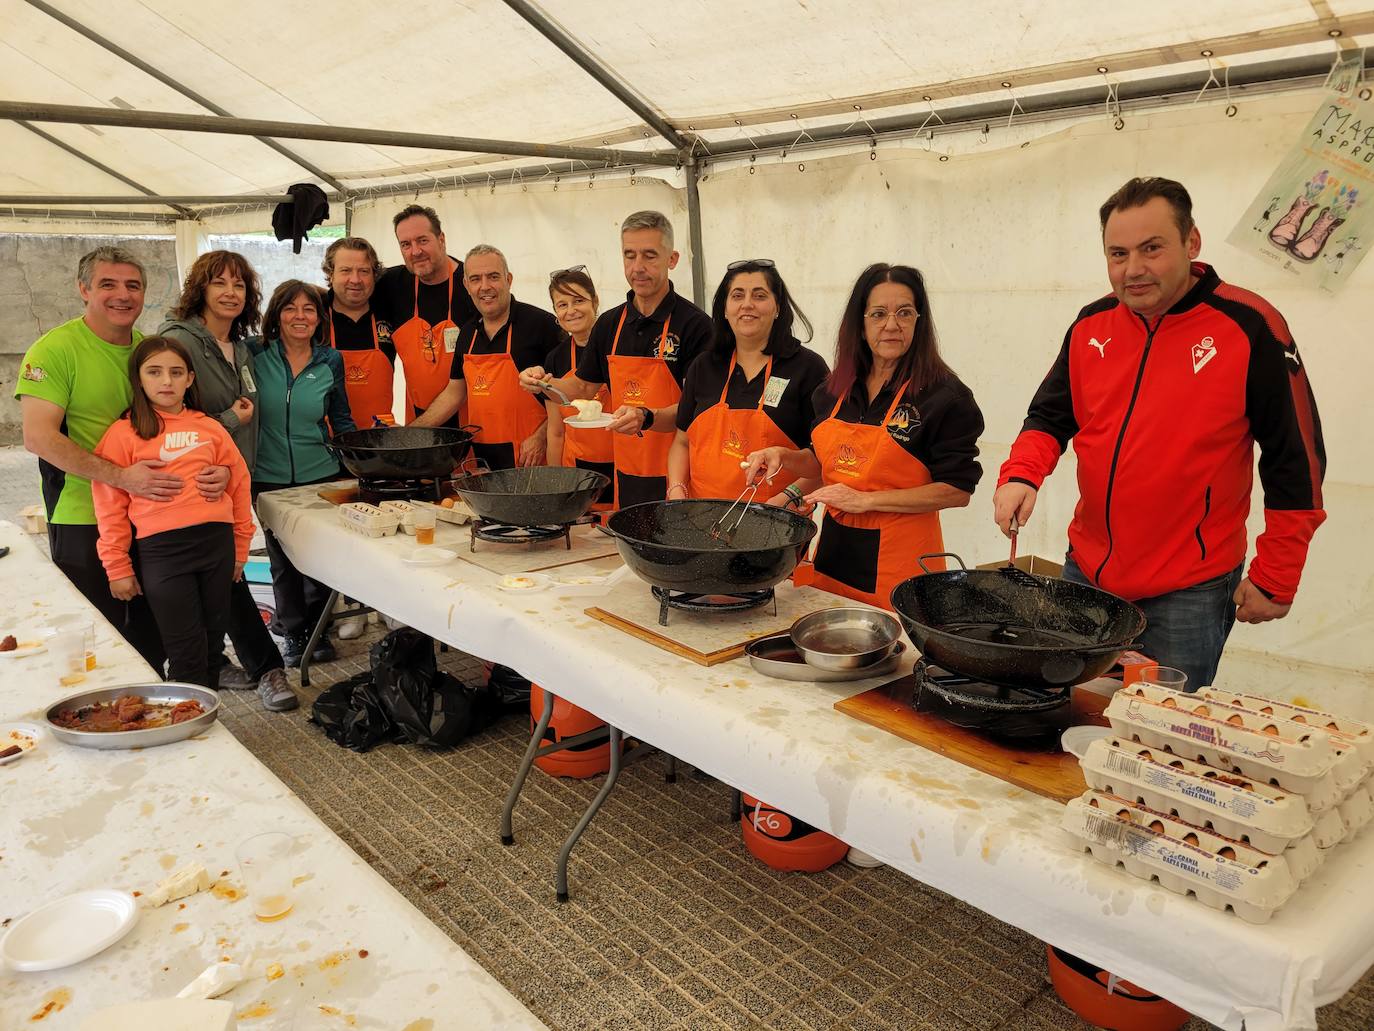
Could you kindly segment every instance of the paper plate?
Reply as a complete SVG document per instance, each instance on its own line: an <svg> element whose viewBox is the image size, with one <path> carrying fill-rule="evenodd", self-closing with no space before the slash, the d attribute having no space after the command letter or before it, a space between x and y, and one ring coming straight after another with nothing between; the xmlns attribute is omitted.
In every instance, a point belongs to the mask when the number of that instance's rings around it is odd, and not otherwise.
<svg viewBox="0 0 1374 1031"><path fill-rule="evenodd" d="M40 745L45 732L37 725L25 723L0 724L0 751L14 745L19 745L23 751L0 759L0 766L16 761Z"/></svg>
<svg viewBox="0 0 1374 1031"><path fill-rule="evenodd" d="M604 414L592 419L569 418L564 420L564 425L580 429L605 428L615 421L614 417L609 414Z"/></svg>
<svg viewBox="0 0 1374 1031"><path fill-rule="evenodd" d="M1061 745L1064 751L1074 755L1081 760L1086 754L1088 747L1093 741L1107 738L1112 736L1114 732L1110 727L1086 726L1076 726L1068 729L1061 735Z"/></svg>
<svg viewBox="0 0 1374 1031"><path fill-rule="evenodd" d="M451 550L426 546L416 550L402 559L405 564L416 566L434 566L441 565L457 558L457 554Z"/></svg>
<svg viewBox="0 0 1374 1031"><path fill-rule="evenodd" d="M0 652L0 661L7 660L13 660L43 653L47 650L47 641L57 632L50 628L45 628L41 630L14 633L19 646L14 650Z"/></svg>
<svg viewBox="0 0 1374 1031"><path fill-rule="evenodd" d="M134 898L127 892L103 889L81 892L55 901L41 907L14 923L0 942L0 957L13 969L21 971L42 971L66 967L92 957L117 942L129 932L137 921L137 908Z"/></svg>

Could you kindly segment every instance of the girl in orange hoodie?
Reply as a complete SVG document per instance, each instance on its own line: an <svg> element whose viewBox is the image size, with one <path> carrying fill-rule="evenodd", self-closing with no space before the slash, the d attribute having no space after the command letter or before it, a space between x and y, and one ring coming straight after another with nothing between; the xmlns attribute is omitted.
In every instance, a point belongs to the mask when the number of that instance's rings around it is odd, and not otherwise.
<svg viewBox="0 0 1374 1031"><path fill-rule="evenodd" d="M108 484L92 483L99 536L97 550L110 581L111 594L124 601L143 593L152 610L169 657L168 678L215 688L208 662L211 648L223 640L232 583L241 578L254 530L250 497L250 476L241 454L222 424L201 412L189 354L179 341L157 336L142 339L128 363L134 392L129 410L108 428L94 453L122 467L149 459L182 479L183 487L173 498L154 501L138 498ZM229 487L217 501L207 503L195 486L198 471L217 464L230 468ZM136 536L137 572L130 553Z"/></svg>

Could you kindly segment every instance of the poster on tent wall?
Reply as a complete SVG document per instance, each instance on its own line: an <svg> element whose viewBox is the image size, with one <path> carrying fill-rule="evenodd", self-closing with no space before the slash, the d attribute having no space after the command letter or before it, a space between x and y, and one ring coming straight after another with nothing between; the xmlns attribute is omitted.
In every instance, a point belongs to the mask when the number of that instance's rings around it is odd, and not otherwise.
<svg viewBox="0 0 1374 1031"><path fill-rule="evenodd" d="M1369 88L1361 84L1362 52L1337 64L1327 82L1327 93L1290 153L1275 170L1228 237L1228 242L1246 251L1260 255L1294 277L1330 292L1340 288L1374 242L1374 105Z"/></svg>

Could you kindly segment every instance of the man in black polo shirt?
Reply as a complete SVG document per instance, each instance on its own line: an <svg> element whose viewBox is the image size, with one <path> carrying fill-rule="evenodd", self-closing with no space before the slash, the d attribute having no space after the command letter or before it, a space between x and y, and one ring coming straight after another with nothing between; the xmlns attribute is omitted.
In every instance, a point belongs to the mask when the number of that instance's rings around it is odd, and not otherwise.
<svg viewBox="0 0 1374 1031"><path fill-rule="evenodd" d="M409 410L407 422L425 410L447 385L450 362L456 348L458 326L477 315L468 292L463 287L463 264L446 253L446 239L435 210L412 204L394 215L393 224L404 267L392 267L382 275L372 301L374 309L392 328L393 344L404 369Z"/></svg>
<svg viewBox="0 0 1374 1031"><path fill-rule="evenodd" d="M510 290L513 279L503 254L493 246L481 244L469 251L464 262L464 284L479 314L460 326L450 373L450 383L413 425L422 426L442 425L466 402L470 421L480 427L473 441L473 453L493 470L544 464L546 411L542 400L521 389L518 370L540 362L564 337L552 314L514 299Z"/></svg>
<svg viewBox="0 0 1374 1031"><path fill-rule="evenodd" d="M673 226L663 213L642 210L627 217L621 227L623 269L630 288L625 303L603 313L596 322L575 373L553 383L572 398L593 398L601 385L609 383L615 421L607 428L615 432L616 507L665 499L667 487L667 455L675 435L677 406L686 372L697 355L711 346L712 324L706 313L676 293L668 276L680 257L673 247ZM534 366L521 373L521 387L536 394L548 380L543 366Z"/></svg>
<svg viewBox="0 0 1374 1031"><path fill-rule="evenodd" d="M354 422L361 429L372 427L376 420L392 423L395 350L392 340L390 323L373 309L371 302L383 267L373 246L366 239L349 237L337 240L327 248L322 267L329 288L330 318L327 340L342 356L345 373L345 385Z"/></svg>

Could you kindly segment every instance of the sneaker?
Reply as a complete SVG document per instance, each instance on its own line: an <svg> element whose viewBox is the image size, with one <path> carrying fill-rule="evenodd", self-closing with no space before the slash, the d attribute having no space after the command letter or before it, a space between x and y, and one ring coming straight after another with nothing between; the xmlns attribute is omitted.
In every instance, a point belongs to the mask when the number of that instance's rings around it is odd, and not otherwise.
<svg viewBox="0 0 1374 1031"><path fill-rule="evenodd" d="M326 635L322 637L316 644L315 648L311 653L311 659L312 663L324 662L334 661L337 657L336 650Z"/></svg>
<svg viewBox="0 0 1374 1031"><path fill-rule="evenodd" d="M283 669L273 669L264 674L257 687L257 692L265 710L279 712L294 710L299 706L299 700L290 686Z"/></svg>
<svg viewBox="0 0 1374 1031"><path fill-rule="evenodd" d="M846 861L851 865L861 868L877 868L885 865L881 860L856 848L851 847L846 856Z"/></svg>
<svg viewBox="0 0 1374 1031"><path fill-rule="evenodd" d="M308 638L302 635L288 635L284 637L281 651L284 664L288 668L298 668L300 664Z"/></svg>
<svg viewBox="0 0 1374 1031"><path fill-rule="evenodd" d="M252 690L258 686L259 680L252 677L240 667L232 665L226 665L220 669L217 682L218 689L241 690Z"/></svg>
<svg viewBox="0 0 1374 1031"><path fill-rule="evenodd" d="M336 625L339 638L343 640L350 640L358 638L365 632L367 621L365 616L355 616L337 621Z"/></svg>

